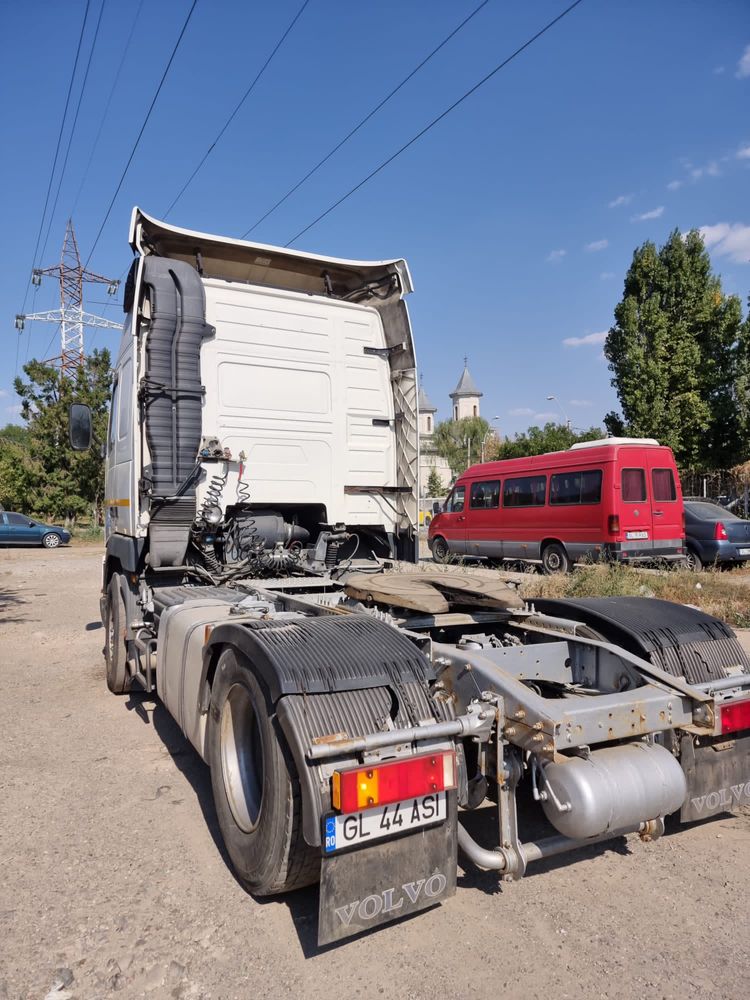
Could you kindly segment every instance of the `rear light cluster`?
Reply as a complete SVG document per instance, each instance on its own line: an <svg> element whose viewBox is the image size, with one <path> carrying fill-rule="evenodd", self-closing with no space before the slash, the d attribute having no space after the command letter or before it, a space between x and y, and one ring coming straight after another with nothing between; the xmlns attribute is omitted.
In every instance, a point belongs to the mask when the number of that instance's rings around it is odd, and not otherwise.
<svg viewBox="0 0 750 1000"><path fill-rule="evenodd" d="M608 529L609 533L614 534L619 534L621 530L620 526L620 522L619 515L615 514L610 514L608 520Z"/></svg>
<svg viewBox="0 0 750 1000"><path fill-rule="evenodd" d="M456 763L454 750L413 757L380 765L335 772L332 777L332 806L343 814L401 801L451 789L456 788Z"/></svg>
<svg viewBox="0 0 750 1000"><path fill-rule="evenodd" d="M733 702L725 704L720 707L721 730L722 734L739 731L745 729L750 729L750 698L745 700Z"/></svg>
<svg viewBox="0 0 750 1000"><path fill-rule="evenodd" d="M719 541L728 540L728 535L725 526L722 522L718 522L715 524L714 535L714 540Z"/></svg>

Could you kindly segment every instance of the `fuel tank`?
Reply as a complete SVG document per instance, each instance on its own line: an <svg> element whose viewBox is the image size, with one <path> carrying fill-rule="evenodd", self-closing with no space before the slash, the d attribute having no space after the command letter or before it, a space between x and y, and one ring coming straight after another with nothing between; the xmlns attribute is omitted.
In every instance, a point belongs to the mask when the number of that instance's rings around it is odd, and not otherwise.
<svg viewBox="0 0 750 1000"><path fill-rule="evenodd" d="M594 751L587 757L571 757L562 762L550 763L544 767L542 784L547 794L542 806L546 817L562 835L577 839L590 838L670 814L681 807L687 793L687 782L681 766L668 750L658 745L639 742Z"/></svg>

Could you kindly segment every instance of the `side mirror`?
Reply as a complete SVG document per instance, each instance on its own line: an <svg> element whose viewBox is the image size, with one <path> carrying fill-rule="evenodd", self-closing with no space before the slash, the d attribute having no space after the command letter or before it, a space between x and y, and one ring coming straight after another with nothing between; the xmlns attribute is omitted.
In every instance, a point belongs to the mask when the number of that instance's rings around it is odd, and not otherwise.
<svg viewBox="0 0 750 1000"><path fill-rule="evenodd" d="M76 451L86 451L91 447L93 433L91 411L89 405L78 403L72 403L69 407L69 438L72 449Z"/></svg>

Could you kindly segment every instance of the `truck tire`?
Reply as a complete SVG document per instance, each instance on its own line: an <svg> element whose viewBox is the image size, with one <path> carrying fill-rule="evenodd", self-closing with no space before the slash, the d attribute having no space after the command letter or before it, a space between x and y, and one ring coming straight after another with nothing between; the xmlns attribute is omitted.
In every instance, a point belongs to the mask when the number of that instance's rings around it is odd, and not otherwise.
<svg viewBox="0 0 750 1000"><path fill-rule="evenodd" d="M300 785L294 763L278 724L270 699L246 661L233 650L227 649L220 655L212 688L207 731L207 761L210 767L214 802L225 846L239 880L248 891L258 896L274 895L318 882L320 877L320 854L303 840Z"/></svg>
<svg viewBox="0 0 750 1000"><path fill-rule="evenodd" d="M550 574L558 572L563 573L568 573L571 567L569 557L564 547L558 543L549 543L544 548L542 555L542 566L545 573Z"/></svg>
<svg viewBox="0 0 750 1000"><path fill-rule="evenodd" d="M112 693L121 694L128 692L130 688L130 676L127 669L127 647L125 638L126 622L126 608L122 593L120 575L115 573L111 578L108 585L105 612L105 644L104 648L107 686Z"/></svg>

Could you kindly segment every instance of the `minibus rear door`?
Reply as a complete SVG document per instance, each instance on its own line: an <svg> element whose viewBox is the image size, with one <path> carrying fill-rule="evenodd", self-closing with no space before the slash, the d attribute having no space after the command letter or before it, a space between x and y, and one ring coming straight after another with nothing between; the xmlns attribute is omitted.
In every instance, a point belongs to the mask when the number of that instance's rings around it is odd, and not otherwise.
<svg viewBox="0 0 750 1000"><path fill-rule="evenodd" d="M653 533L654 549L658 551L682 546L684 534L683 523L683 506L679 496L678 487L675 473L669 462L665 460L664 455L648 455L651 503L653 522Z"/></svg>
<svg viewBox="0 0 750 1000"><path fill-rule="evenodd" d="M628 462L624 462L620 470L621 501L620 518L621 530L623 538L623 552L631 556L648 555L653 549L653 520L647 467L637 459L632 465Z"/></svg>

